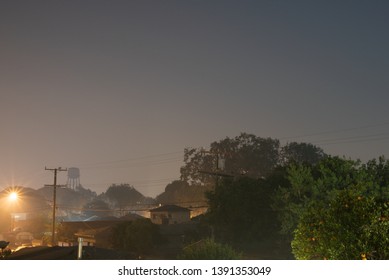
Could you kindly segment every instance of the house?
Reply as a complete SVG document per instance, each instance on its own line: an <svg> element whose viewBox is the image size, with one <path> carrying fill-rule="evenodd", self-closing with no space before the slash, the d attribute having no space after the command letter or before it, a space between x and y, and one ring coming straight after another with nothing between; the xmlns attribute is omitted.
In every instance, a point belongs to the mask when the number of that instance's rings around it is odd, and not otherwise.
<svg viewBox="0 0 389 280"><path fill-rule="evenodd" d="M89 219L85 221L63 222L60 224L60 228L58 240L58 244L62 246L70 246L75 245L78 238L83 238L84 246L96 246L102 248L111 248L112 234L112 229L119 224L144 218L138 215L134 214L129 214L120 218L110 217L106 217L99 219Z"/></svg>
<svg viewBox="0 0 389 280"><path fill-rule="evenodd" d="M164 205L150 210L150 215L151 221L155 224L163 225L178 224L190 222L190 212L192 211L186 208L175 205Z"/></svg>

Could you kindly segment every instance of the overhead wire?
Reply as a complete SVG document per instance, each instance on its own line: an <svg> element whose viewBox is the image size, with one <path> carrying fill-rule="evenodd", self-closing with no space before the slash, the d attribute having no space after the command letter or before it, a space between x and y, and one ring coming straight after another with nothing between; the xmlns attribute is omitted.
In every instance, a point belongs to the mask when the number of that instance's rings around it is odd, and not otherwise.
<svg viewBox="0 0 389 280"><path fill-rule="evenodd" d="M389 137L388 133L378 133L380 134L365 135L357 136L353 136L340 138L326 139L317 141L313 141L314 144L319 145L328 145L339 144L356 143L363 142L380 141L389 139Z"/></svg>
<svg viewBox="0 0 389 280"><path fill-rule="evenodd" d="M283 137L279 138L279 140L287 140L304 138L332 134L336 134L353 131L371 128L379 127L389 125L389 121L385 121L380 123L374 124L365 125L339 129L323 131L321 132L303 134L291 136Z"/></svg>
<svg viewBox="0 0 389 280"><path fill-rule="evenodd" d="M389 138L389 121L382 121L380 122L363 125L330 130L312 133L309 133L291 136L285 136L278 139L289 142L297 142L295 141L309 143L321 147L333 145L343 145L363 143L370 143L382 141L387 141Z"/></svg>
<svg viewBox="0 0 389 280"><path fill-rule="evenodd" d="M110 168L111 165L113 169L114 168L121 165L147 163L151 165L169 162L174 162L180 160L182 160L184 151L177 151L173 152L143 156L124 159L115 160L103 161L88 163L78 163L74 164L74 165L84 169L99 168ZM180 154L181 156L173 156L171 155L177 155Z"/></svg>
<svg viewBox="0 0 389 280"><path fill-rule="evenodd" d="M113 160L101 161L85 163L74 163L67 166L77 166L77 168L81 168L84 170L98 169L111 170L115 170L132 168L133 166L140 167L146 167L159 166L163 165L165 166L169 165L182 163L183 161L184 149L179 151L175 151L164 153L156 154ZM150 179L131 181L130 185L134 185L136 187L148 188L161 187L161 185L165 185L179 178L169 178L164 178ZM100 186L105 185L108 186L116 183L113 182L105 183L103 181L98 183L88 183L87 186ZM116 184L123 184L124 182L119 183L117 181ZM130 180L126 180L126 184L127 182Z"/></svg>
<svg viewBox="0 0 389 280"><path fill-rule="evenodd" d="M297 135L279 138L279 140L287 140L306 139L312 144L321 146L334 145L339 145L353 143L384 141L389 139L389 132L385 132L373 134L369 134L345 135L344 134L352 132L361 132L375 128L384 127L389 125L389 121L379 122L379 123L363 125L351 127ZM76 163L67 166L76 166L85 170L92 169L121 169L130 168L135 165L138 166L157 166L183 163L184 150L133 157L114 160L100 161L85 163ZM148 187L150 188L159 187L163 184L167 184L178 178L159 178L157 179L132 181L131 183L137 187ZM108 183L88 183L88 186L107 185L113 184L112 182ZM41 177L45 174L45 173L43 171L35 175ZM320 137L322 136L329 136L327 137Z"/></svg>

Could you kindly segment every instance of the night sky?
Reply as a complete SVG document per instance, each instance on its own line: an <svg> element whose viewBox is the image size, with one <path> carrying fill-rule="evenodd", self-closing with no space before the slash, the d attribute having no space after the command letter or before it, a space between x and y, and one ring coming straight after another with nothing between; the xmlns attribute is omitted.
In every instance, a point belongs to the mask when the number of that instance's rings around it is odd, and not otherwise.
<svg viewBox="0 0 389 280"><path fill-rule="evenodd" d="M44 167L79 167L81 171L81 185L100 193L113 183L129 183L145 195L153 197L163 191L166 184L179 177L179 169L183 162L184 147L208 147L211 142L238 135L242 132L280 139L283 144L292 141L310 142L323 148L327 153L365 161L383 155L389 157L389 78L389 1L383 1L160 1L35 1L0 0L0 189L10 185L38 188L53 183L53 174ZM65 172L59 174L59 183L66 183L67 176Z"/></svg>

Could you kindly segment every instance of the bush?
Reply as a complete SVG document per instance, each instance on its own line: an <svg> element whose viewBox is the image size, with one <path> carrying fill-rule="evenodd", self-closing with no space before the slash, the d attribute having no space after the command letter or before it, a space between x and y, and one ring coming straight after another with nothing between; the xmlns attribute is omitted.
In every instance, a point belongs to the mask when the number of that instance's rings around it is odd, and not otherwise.
<svg viewBox="0 0 389 280"><path fill-rule="evenodd" d="M294 254L297 259L344 259L348 260L363 259L389 259L389 240L388 236L389 228L389 203L378 200L376 198L362 195L356 188L349 189L340 191L327 205L317 203L308 209L301 218L295 233L292 243L292 249Z"/></svg>
<svg viewBox="0 0 389 280"><path fill-rule="evenodd" d="M206 239L188 246L184 248L182 254L177 258L185 260L236 260L241 259L241 254L237 252L229 246L223 244L217 243L210 239Z"/></svg>
<svg viewBox="0 0 389 280"><path fill-rule="evenodd" d="M163 239L159 232L159 227L151 222L149 219L139 219L137 220L123 223L116 226L113 230L113 235L112 240L114 248L132 252L136 253L139 255L143 255L152 253L157 245L162 243Z"/></svg>

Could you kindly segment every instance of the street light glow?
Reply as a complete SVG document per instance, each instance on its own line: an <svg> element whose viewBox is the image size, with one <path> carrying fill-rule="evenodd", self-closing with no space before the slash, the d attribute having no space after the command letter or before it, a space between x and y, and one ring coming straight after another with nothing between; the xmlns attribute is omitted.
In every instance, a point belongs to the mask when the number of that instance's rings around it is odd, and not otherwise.
<svg viewBox="0 0 389 280"><path fill-rule="evenodd" d="M9 195L9 199L12 201L16 201L18 198L18 193L16 192L11 192Z"/></svg>

